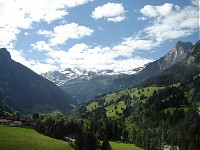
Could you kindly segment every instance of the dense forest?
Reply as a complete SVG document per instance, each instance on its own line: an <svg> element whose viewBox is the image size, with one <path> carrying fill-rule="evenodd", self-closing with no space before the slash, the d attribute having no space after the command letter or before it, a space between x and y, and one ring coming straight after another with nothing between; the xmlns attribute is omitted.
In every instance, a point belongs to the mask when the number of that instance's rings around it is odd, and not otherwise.
<svg viewBox="0 0 200 150"><path fill-rule="evenodd" d="M197 150L200 146L200 117L197 110L197 105L200 100L200 86L200 77L199 75L174 85L169 85L164 88L154 92L144 103L141 99L132 105L129 103L130 97L126 95L120 97L119 101L126 101L126 108L122 110L122 115L118 118L107 117L105 106L101 104L105 102L99 101L101 106L91 111L86 110L85 106L80 106L73 114L66 116L60 113L56 112L52 114L41 114L37 125L33 127L39 132L55 138L62 138L65 136L71 136L76 138L76 142L71 146L78 150L85 150L92 147L95 149L102 148L107 141L122 141L130 143L133 143L142 148L151 150L158 149L162 149L167 146L169 146L176 148L177 146L182 150ZM100 141L104 141L102 145Z"/></svg>

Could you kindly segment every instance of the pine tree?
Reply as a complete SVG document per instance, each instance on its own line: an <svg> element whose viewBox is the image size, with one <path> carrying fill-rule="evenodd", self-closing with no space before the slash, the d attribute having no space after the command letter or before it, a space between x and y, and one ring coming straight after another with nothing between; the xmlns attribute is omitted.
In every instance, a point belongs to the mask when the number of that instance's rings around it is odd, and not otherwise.
<svg viewBox="0 0 200 150"><path fill-rule="evenodd" d="M77 132L75 143L75 150L82 150L83 148L84 143L84 139L83 135L82 130L80 127Z"/></svg>
<svg viewBox="0 0 200 150"><path fill-rule="evenodd" d="M101 150L112 150L112 149L107 138L106 137L103 141L103 142L101 146Z"/></svg>

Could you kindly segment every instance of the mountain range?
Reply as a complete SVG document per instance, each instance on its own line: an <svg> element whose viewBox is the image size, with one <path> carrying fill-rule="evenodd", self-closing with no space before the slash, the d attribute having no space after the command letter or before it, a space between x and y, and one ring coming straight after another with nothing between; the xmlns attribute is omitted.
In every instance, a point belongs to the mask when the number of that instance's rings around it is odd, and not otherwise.
<svg viewBox="0 0 200 150"><path fill-rule="evenodd" d="M70 82L70 80L74 80L74 79L78 80L83 79L89 80L96 77L101 76L108 76L124 74L128 75L133 74L135 74L142 70L145 67L140 67L130 70L122 71L106 70L98 70L88 71L84 69L81 69L77 67L73 68L74 69L68 68L60 71L56 70L47 72L46 73L42 73L41 75L46 78L52 82L54 82L56 85L61 86L68 82Z"/></svg>
<svg viewBox="0 0 200 150"><path fill-rule="evenodd" d="M191 67L190 65L190 70L184 68L185 64L194 64L193 62L199 62L199 43L198 41L194 48L192 42L181 42L179 41L169 52L158 60L145 65L144 67L134 69L127 72L116 72L112 70L108 70L88 71L77 68L71 69L69 68L62 71L54 71L43 74L43 77L37 74L28 68L19 63L12 60L9 52L4 48L0 49L0 110L17 110L24 114L29 114L35 112L49 112L57 110L60 110L67 113L71 108L71 104L73 104L75 100L80 103L85 102L95 97L103 94L121 90L138 85L145 86L143 85L153 84L162 85L163 82L171 78L175 79L183 77L180 73L183 70L195 72L195 66ZM167 73L170 67L174 68L174 74L176 73L177 78L174 78Z"/></svg>
<svg viewBox="0 0 200 150"><path fill-rule="evenodd" d="M156 75L180 61L184 59L187 55L190 50L194 45L190 42L186 42L178 41L166 55L155 61L147 64L144 67L136 68L135 69L123 72L116 72L112 70L89 71L79 69L79 68L70 69L70 68L66 69L63 71L52 71L42 74L42 76L53 82L65 91L67 91L73 98L79 102L85 102L99 95L124 89L133 86L137 85L141 83L150 77Z"/></svg>
<svg viewBox="0 0 200 150"><path fill-rule="evenodd" d="M70 96L54 84L48 80L37 74L28 68L19 63L12 60L10 54L6 48L1 48L0 51L0 110L3 111L5 110L18 111L23 114L29 114L34 112L43 113L59 110L66 112L70 110L71 108L70 104L74 102L71 96Z"/></svg>

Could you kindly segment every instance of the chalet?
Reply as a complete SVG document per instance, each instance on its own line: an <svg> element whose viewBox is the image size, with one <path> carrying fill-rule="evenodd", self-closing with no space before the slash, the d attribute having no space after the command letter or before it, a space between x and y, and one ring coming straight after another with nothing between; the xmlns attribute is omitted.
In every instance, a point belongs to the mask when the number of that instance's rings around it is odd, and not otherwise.
<svg viewBox="0 0 200 150"><path fill-rule="evenodd" d="M70 137L65 136L64 139L64 141L71 142L75 142L75 139L74 139Z"/></svg>
<svg viewBox="0 0 200 150"><path fill-rule="evenodd" d="M13 126L21 126L22 122L20 121L14 121L10 124Z"/></svg>
<svg viewBox="0 0 200 150"><path fill-rule="evenodd" d="M12 122L12 120L2 119L0 119L0 124L3 125L10 125Z"/></svg>

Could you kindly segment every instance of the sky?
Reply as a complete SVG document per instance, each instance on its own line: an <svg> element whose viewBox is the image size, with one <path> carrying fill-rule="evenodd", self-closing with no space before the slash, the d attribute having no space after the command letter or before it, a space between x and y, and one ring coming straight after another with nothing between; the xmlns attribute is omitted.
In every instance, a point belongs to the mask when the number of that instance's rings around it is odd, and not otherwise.
<svg viewBox="0 0 200 150"><path fill-rule="evenodd" d="M111 69L117 71L125 71L140 67L161 57L172 49L173 46L179 41L191 41L194 45L199 39L199 0L0 0L0 47L6 47L11 54L12 59L26 66L39 74L54 70L63 70L67 68L73 68L77 67L81 69L92 70L98 70Z"/></svg>

